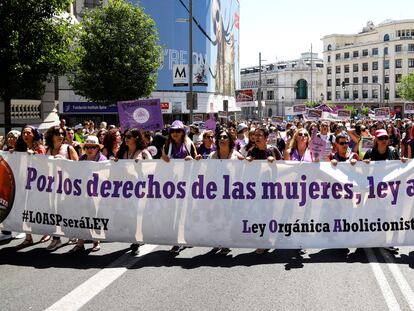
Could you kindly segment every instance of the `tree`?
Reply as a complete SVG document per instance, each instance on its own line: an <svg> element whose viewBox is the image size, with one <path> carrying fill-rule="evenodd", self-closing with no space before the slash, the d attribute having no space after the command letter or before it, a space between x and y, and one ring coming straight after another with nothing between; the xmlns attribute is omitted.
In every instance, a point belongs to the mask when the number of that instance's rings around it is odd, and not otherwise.
<svg viewBox="0 0 414 311"><path fill-rule="evenodd" d="M11 98L39 98L44 90L44 82L54 76L65 73L69 66L72 58L70 47L72 43L73 35L70 19L61 18L63 12L70 6L71 0L9 0L0 2L0 96L4 103L5 111L5 128L7 132L12 128L11 117Z"/></svg>
<svg viewBox="0 0 414 311"><path fill-rule="evenodd" d="M159 38L155 26L155 22L138 7L120 0L110 0L106 6L87 11L83 17L81 24L82 30L79 41L79 62L70 80L76 94L84 96L91 101L103 103L113 103L120 100L127 100L147 96L155 89L156 81L156 72L160 65L161 55L161 49L158 44Z"/></svg>
<svg viewBox="0 0 414 311"><path fill-rule="evenodd" d="M413 72L408 75L404 76L401 81L397 88L397 92L402 99L409 101L414 101L414 72Z"/></svg>
<svg viewBox="0 0 414 311"><path fill-rule="evenodd" d="M314 108L320 105L318 102L314 101L311 101L309 100L305 102L305 106L308 108Z"/></svg>
<svg viewBox="0 0 414 311"><path fill-rule="evenodd" d="M356 107L352 105L347 105L343 108L346 110L350 111L351 113L351 118L355 118L357 115L358 111Z"/></svg>

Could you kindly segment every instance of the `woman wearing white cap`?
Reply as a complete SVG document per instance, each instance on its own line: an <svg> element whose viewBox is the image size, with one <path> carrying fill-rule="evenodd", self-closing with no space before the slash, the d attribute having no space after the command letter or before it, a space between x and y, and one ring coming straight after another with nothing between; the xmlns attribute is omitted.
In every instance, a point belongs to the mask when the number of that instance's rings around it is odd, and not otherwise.
<svg viewBox="0 0 414 311"><path fill-rule="evenodd" d="M180 120L174 121L169 129L169 133L168 138L162 150L162 154L161 158L168 163L171 159L183 159L188 160L195 159L197 155L196 147L193 143L187 136L184 125ZM187 247L181 247L176 245L171 248L170 252L176 254Z"/></svg>
<svg viewBox="0 0 414 311"><path fill-rule="evenodd" d="M99 142L97 136L90 135L85 138L85 142L81 144L81 146L85 153L80 157L80 161L93 161L98 162L107 160L106 156L105 156L99 151L104 147ZM86 242L82 239L78 239L76 245L68 253L81 253L85 251L84 242ZM93 242L93 246L91 250L93 252L100 251L100 244L97 240Z"/></svg>

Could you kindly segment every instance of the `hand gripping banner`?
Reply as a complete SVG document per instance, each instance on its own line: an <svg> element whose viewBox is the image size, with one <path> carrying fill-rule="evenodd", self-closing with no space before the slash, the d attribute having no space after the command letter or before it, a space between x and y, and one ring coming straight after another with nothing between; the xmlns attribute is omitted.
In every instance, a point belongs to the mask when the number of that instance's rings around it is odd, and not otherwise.
<svg viewBox="0 0 414 311"><path fill-rule="evenodd" d="M150 244L263 248L324 248L414 245L414 220L413 209L414 183L414 162L387 161L366 163L358 162L354 167L347 163L340 163L335 167L329 163L304 163L281 161L270 163L266 161L208 160L193 161L173 160L168 163L160 160L139 161L125 160L101 162L78 162L16 152L12 154L3 153L0 174L1 182L1 203L3 221L0 227L16 231L123 242L141 242Z"/></svg>

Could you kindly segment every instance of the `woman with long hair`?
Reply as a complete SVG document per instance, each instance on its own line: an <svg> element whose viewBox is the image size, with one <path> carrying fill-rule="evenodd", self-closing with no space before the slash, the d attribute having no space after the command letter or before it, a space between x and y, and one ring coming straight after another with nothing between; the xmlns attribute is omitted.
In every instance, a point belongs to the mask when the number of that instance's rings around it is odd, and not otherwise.
<svg viewBox="0 0 414 311"><path fill-rule="evenodd" d="M79 160L78 154L74 148L70 145L65 143L64 142L66 135L66 129L59 126L51 126L45 134L45 142L47 147L46 154L55 157L53 158L67 159L77 161ZM52 242L48 245L46 249L50 251L54 251L63 245L62 244L60 237L53 236ZM70 243L74 243L73 239L69 239Z"/></svg>
<svg viewBox="0 0 414 311"><path fill-rule="evenodd" d="M119 129L115 128L111 128L106 134L103 143L104 147L102 151L103 154L109 159L115 158L117 153L118 153L122 140L121 135Z"/></svg>
<svg viewBox="0 0 414 311"><path fill-rule="evenodd" d="M197 154L200 155L203 159L207 159L210 153L213 152L216 148L214 142L214 132L211 130L207 130L203 132L202 137L202 143L197 149Z"/></svg>
<svg viewBox="0 0 414 311"><path fill-rule="evenodd" d="M285 150L284 155L284 159L287 160L297 161L304 162L312 162L312 158L311 153L309 148L310 138L308 131L302 128L297 130L293 136L291 140L289 148Z"/></svg>
<svg viewBox="0 0 414 311"><path fill-rule="evenodd" d="M45 154L46 150L43 144L43 138L41 134L37 128L29 125L24 125L21 131L21 135L18 138L16 142L15 149L14 151L21 152L27 152L31 154ZM34 244L33 239L31 234L26 234L26 237L24 241L15 248L20 249L30 246ZM49 240L51 236L45 235L41 238L40 242L45 242Z"/></svg>

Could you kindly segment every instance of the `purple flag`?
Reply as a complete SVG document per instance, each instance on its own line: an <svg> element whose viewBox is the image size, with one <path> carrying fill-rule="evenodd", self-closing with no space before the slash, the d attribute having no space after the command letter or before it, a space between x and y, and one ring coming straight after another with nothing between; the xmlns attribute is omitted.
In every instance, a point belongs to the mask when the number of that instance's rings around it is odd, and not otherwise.
<svg viewBox="0 0 414 311"><path fill-rule="evenodd" d="M148 99L144 100L138 100L126 101L118 102L118 110L121 128L123 129L132 128L139 128L145 131L152 130L162 130L164 126L163 121L161 109L160 99Z"/></svg>

